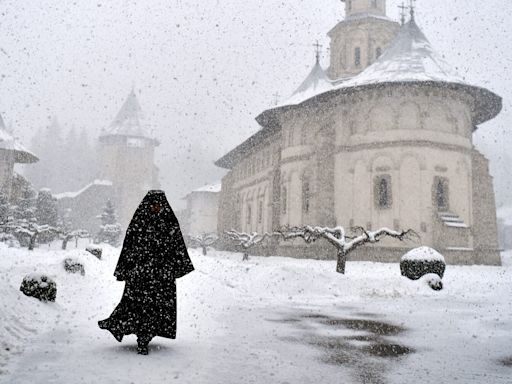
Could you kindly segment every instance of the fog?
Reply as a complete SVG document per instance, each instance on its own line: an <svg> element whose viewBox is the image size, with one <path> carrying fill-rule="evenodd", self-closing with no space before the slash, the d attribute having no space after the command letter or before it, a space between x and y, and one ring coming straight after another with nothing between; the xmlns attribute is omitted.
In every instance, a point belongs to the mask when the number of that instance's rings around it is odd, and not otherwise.
<svg viewBox="0 0 512 384"><path fill-rule="evenodd" d="M48 124L53 116L57 116L64 129L85 128L93 138L112 121L133 85L153 133L162 142L156 153L161 182L173 204L181 205L180 198L192 189L220 179L224 172L213 165L214 161L259 129L254 117L272 104L276 92L284 99L298 86L309 71L314 59L313 43L317 40L323 45L322 64L328 67L328 31L344 17L343 4L338 0L241 1L153 0L65 1L61 0L19 1L1 1L0 43L1 51L0 111L6 123L28 145L35 130ZM417 2L417 21L433 45L468 82L488 88L504 98L504 109L497 118L481 126L475 137L476 144L490 158L499 203L512 203L509 197L510 183L507 173L508 160L505 153L512 141L509 131L512 94L510 77L512 24L508 20L512 6L507 0L491 0L483 2L424 0ZM388 1L388 16L398 20L398 1Z"/></svg>

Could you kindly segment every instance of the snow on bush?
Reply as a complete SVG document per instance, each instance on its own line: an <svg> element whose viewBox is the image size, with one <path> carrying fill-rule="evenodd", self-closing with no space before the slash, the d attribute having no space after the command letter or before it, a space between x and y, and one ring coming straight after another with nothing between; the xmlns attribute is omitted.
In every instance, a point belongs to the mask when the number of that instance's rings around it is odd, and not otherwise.
<svg viewBox="0 0 512 384"><path fill-rule="evenodd" d="M431 288L436 291L439 291L443 289L443 284L441 279L438 274L434 273L430 273L423 276L422 276L420 280L424 282Z"/></svg>
<svg viewBox="0 0 512 384"><path fill-rule="evenodd" d="M444 257L440 253L435 250L427 246L424 246L413 249L404 255L402 256L401 260L413 260L434 261L440 261L445 262Z"/></svg>
<svg viewBox="0 0 512 384"><path fill-rule="evenodd" d="M86 251L90 253L96 257L96 258L101 259L102 257L102 248L95 246L87 246L86 249Z"/></svg>
<svg viewBox="0 0 512 384"><path fill-rule="evenodd" d="M56 282L48 276L44 274L37 274L33 273L25 276L22 282L20 289L26 296L34 297L41 301L45 302L49 301L54 302L56 298L57 288Z"/></svg>
<svg viewBox="0 0 512 384"><path fill-rule="evenodd" d="M412 250L402 256L400 264L401 274L413 280L416 280L427 274L436 274L441 278L443 277L446 266L444 257L438 252L431 248L423 246Z"/></svg>
<svg viewBox="0 0 512 384"><path fill-rule="evenodd" d="M71 273L80 273L83 277L85 274L85 269L83 264L78 260L74 258L67 258L63 261L63 265L66 272Z"/></svg>

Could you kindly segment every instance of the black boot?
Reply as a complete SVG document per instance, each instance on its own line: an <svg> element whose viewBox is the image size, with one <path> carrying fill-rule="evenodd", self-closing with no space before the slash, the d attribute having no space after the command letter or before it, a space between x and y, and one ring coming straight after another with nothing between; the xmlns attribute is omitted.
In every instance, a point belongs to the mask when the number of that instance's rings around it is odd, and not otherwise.
<svg viewBox="0 0 512 384"><path fill-rule="evenodd" d="M149 351L148 350L148 345L151 338L147 337L137 337L137 345L138 343L137 349L137 353L143 355L148 355Z"/></svg>

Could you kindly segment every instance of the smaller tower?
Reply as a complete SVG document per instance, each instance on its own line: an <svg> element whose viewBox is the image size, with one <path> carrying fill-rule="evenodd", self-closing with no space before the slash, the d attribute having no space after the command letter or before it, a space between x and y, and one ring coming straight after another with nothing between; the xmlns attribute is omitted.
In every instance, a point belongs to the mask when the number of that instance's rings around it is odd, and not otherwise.
<svg viewBox="0 0 512 384"><path fill-rule="evenodd" d="M396 34L400 24L388 18L386 14L386 0L342 0L345 4L345 19L336 25L328 34L331 40L330 46L331 56L331 62L328 71L329 77L334 81L351 77L360 73L379 58Z"/></svg>
<svg viewBox="0 0 512 384"><path fill-rule="evenodd" d="M120 224L126 227L139 203L147 191L159 187L157 170L154 164L154 148L159 145L158 141L150 137L147 127L144 123L144 116L133 88L111 125L103 131L100 137L100 179L111 181L114 189L114 203L118 211Z"/></svg>

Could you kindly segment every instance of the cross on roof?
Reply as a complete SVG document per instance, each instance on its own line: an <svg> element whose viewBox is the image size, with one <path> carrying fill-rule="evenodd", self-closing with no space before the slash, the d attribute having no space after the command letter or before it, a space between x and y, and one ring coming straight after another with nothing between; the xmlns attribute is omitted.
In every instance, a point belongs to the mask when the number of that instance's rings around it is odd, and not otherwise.
<svg viewBox="0 0 512 384"><path fill-rule="evenodd" d="M414 20L415 12L415 4L416 0L409 0L410 5L409 6L410 10L411 20Z"/></svg>
<svg viewBox="0 0 512 384"><path fill-rule="evenodd" d="M316 61L319 62L321 51L322 45L319 44L318 39L315 44L312 45L315 47L316 53Z"/></svg>
<svg viewBox="0 0 512 384"><path fill-rule="evenodd" d="M402 4L397 7L400 9L401 22L401 25L405 25L406 9L409 9L408 8L402 1Z"/></svg>

